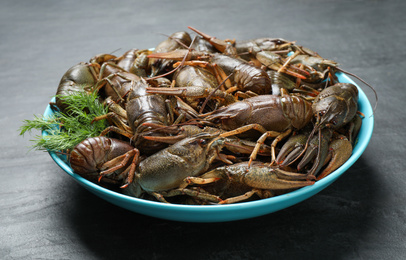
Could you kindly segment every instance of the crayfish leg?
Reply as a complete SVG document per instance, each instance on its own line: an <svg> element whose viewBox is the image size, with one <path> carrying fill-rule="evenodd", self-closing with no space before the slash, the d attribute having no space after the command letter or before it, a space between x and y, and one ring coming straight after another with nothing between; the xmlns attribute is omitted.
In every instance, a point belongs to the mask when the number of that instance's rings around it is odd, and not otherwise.
<svg viewBox="0 0 406 260"><path fill-rule="evenodd" d="M292 130L290 127L289 129L275 137L275 138L271 144L272 161L271 161L270 165L273 165L276 159L276 154L275 150L278 143L289 135L291 134Z"/></svg>
<svg viewBox="0 0 406 260"><path fill-rule="evenodd" d="M252 190L247 192L244 194L237 196L228 198L218 203L221 204L230 204L240 202L246 200L250 198L255 194L261 198L262 199L273 197L276 194L270 190L252 189Z"/></svg>
<svg viewBox="0 0 406 260"><path fill-rule="evenodd" d="M251 125L246 125L230 131L220 134L219 138L220 137L227 137L237 135L245 132L252 129L256 130L262 133L263 134L267 132L267 131L262 125L258 124L249 124Z"/></svg>
<svg viewBox="0 0 406 260"><path fill-rule="evenodd" d="M267 131L258 139L255 147L250 156L249 162L248 163L248 167L250 167L252 162L255 160L261 145L263 145L266 139L270 137L277 137L281 135L279 132L271 131ZM271 145L272 162L276 160L274 158L275 156L275 152L276 142L275 145Z"/></svg>
<svg viewBox="0 0 406 260"><path fill-rule="evenodd" d="M128 137L132 131L131 129L119 115L114 112L108 112L110 113L96 117L92 120L91 124L97 121L99 121L105 119L106 119L112 122L117 126L119 130L112 130L112 129L108 127L104 130L102 131L101 135L105 136L108 132L113 131L114 131ZM131 134L130 138L132 136Z"/></svg>
<svg viewBox="0 0 406 260"><path fill-rule="evenodd" d="M130 184L133 182L135 175L136 167L139 161L139 154L140 154L138 149L134 149L136 154L134 155L133 160L131 164L122 174L127 176L124 184L119 188L127 188L129 184Z"/></svg>
<svg viewBox="0 0 406 260"><path fill-rule="evenodd" d="M257 155L261 147L264 143L267 138L271 137L275 137L274 141L272 142L271 147L272 160L271 165L276 159L276 154L275 149L278 142L290 134L292 130L290 128L284 132L281 133L276 131L267 131L262 125L258 124L249 124L251 125L246 125L238 128L234 130L229 131L220 135L220 137L227 137L240 134L253 129L258 131L262 133L262 135L257 141L256 145L253 150L250 156L250 161L249 159L248 168L256 158Z"/></svg>
<svg viewBox="0 0 406 260"><path fill-rule="evenodd" d="M129 138L133 137L133 135L132 133L118 127L114 126L109 126L100 133L100 136L104 136L111 132L116 132L114 133L120 134Z"/></svg>
<svg viewBox="0 0 406 260"><path fill-rule="evenodd" d="M169 203L164 197L162 194L155 192L151 192L150 194L154 196L159 202L161 202L169 204Z"/></svg>
<svg viewBox="0 0 406 260"><path fill-rule="evenodd" d="M290 69L291 66L287 67L283 67L283 63L285 63L280 56L272 52L268 51L261 51L256 54L256 57L262 64L270 69L277 71L282 68L282 72L297 78L303 79L307 79L306 75L300 74ZM307 71L304 71L300 70L300 72L305 73ZM294 67L295 70L299 70L298 68Z"/></svg>
<svg viewBox="0 0 406 260"><path fill-rule="evenodd" d="M187 177L180 186L180 188L186 188L187 186L191 184L195 184L202 185L212 183L217 181L221 179L220 177L205 178L195 177Z"/></svg>
<svg viewBox="0 0 406 260"><path fill-rule="evenodd" d="M248 199L253 196L256 192L254 188L253 190L249 191L244 194L237 196L228 198L218 203L220 204L230 204L240 202Z"/></svg>
<svg viewBox="0 0 406 260"><path fill-rule="evenodd" d="M161 193L154 192L150 193L155 196L159 201L169 203L163 198L166 197L170 197L182 195L186 195L206 201L215 202L221 202L222 200L219 196L213 195L207 192L200 188L191 189L183 188L179 188L171 190L160 192Z"/></svg>
<svg viewBox="0 0 406 260"><path fill-rule="evenodd" d="M98 179L99 183L100 181L103 177L113 173L114 172L126 166L130 159L131 158L133 158L131 165L134 165L134 172L135 170L135 166L138 161L139 157L139 150L135 148L134 149L128 152L109 161L108 161L102 165L101 169L106 169L102 171L101 171Z"/></svg>
<svg viewBox="0 0 406 260"><path fill-rule="evenodd" d="M240 91L236 91L234 94L234 95L236 99L240 98L244 99L256 96L257 96L259 95L255 93L249 90L245 92Z"/></svg>

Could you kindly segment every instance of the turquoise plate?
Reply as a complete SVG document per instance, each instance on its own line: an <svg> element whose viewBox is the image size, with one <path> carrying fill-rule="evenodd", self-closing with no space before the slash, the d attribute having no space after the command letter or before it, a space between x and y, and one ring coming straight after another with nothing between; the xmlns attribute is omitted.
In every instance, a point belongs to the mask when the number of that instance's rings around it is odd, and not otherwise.
<svg viewBox="0 0 406 260"><path fill-rule="evenodd" d="M353 165L362 154L366 148L371 138L374 126L374 122L373 111L370 103L364 92L358 86L359 92L359 109L365 116L363 123L358 136L358 141L355 146L351 157L338 169L326 177L317 182L313 185L301 188L292 192L266 199L227 205L187 205L169 204L141 199L128 196L109 190L89 181L74 173L68 164L63 161L55 152L48 152L54 161L69 175L81 185L88 190L103 199L113 204L134 212L158 218L177 221L192 222L220 222L246 219L260 216L275 212L289 207L305 200L316 194L327 187L340 177L349 167ZM355 84L350 78L341 73L337 73L339 81ZM45 111L44 116L48 116L53 113L52 109L48 106Z"/></svg>

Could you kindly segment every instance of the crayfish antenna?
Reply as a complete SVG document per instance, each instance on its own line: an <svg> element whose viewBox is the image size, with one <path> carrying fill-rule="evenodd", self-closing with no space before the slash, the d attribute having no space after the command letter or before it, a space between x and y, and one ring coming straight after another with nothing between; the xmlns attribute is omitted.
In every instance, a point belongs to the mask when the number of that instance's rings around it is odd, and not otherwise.
<svg viewBox="0 0 406 260"><path fill-rule="evenodd" d="M214 94L217 90L219 90L221 86L225 84L225 82L234 74L232 73L226 77L207 97L203 103L200 110L199 109L199 114L202 114L204 109L206 105L210 99Z"/></svg>
<svg viewBox="0 0 406 260"><path fill-rule="evenodd" d="M182 140L187 137L186 135L182 134L174 136L143 136L143 138L149 140L153 141L166 143L169 144L173 144L181 140Z"/></svg>

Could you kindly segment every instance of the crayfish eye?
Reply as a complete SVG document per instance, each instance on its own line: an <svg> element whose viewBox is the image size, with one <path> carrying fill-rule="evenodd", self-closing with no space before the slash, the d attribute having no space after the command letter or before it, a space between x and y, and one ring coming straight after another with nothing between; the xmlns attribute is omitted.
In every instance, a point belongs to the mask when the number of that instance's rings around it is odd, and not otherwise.
<svg viewBox="0 0 406 260"><path fill-rule="evenodd" d="M189 142L190 145L201 145L203 146L207 144L207 140L203 139L199 139L195 140L191 141L193 142Z"/></svg>
<svg viewBox="0 0 406 260"><path fill-rule="evenodd" d="M206 145L207 144L207 140L205 139L201 139L198 141L200 145Z"/></svg>
<svg viewBox="0 0 406 260"><path fill-rule="evenodd" d="M216 124L220 124L221 122L222 121L218 118L217 118L213 120L213 123Z"/></svg>

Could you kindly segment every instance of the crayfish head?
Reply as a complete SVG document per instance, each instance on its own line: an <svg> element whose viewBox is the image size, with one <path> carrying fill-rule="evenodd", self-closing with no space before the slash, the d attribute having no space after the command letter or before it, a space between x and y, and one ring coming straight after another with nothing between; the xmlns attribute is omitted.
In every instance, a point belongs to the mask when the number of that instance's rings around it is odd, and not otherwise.
<svg viewBox="0 0 406 260"><path fill-rule="evenodd" d="M357 88L355 85L348 83L338 83L329 87L320 92L314 101L312 105L313 113L317 119L317 124L321 128L328 127L336 129L342 126L352 120L355 115L357 110L358 92Z"/></svg>
<svg viewBox="0 0 406 260"><path fill-rule="evenodd" d="M217 155L216 150L209 147L217 145L217 141L213 142L213 135L202 133L189 138L186 138L152 155L141 161L138 167L139 177L137 181L143 190L147 192L154 192L165 191L179 187L185 178L190 176L194 177L206 171ZM137 189L132 193L136 194Z"/></svg>
<svg viewBox="0 0 406 260"><path fill-rule="evenodd" d="M322 129L326 127L335 129L341 127L344 123L346 117L345 112L345 103L341 102L333 102L336 100L329 100L331 99L335 99L335 97L330 97L323 99L318 102L313 104L313 112L316 119L316 126Z"/></svg>
<svg viewBox="0 0 406 260"><path fill-rule="evenodd" d="M221 149L224 144L224 138L218 138L218 134L200 133L188 138L186 138L180 141L168 148L168 152L172 154L180 157L192 164L205 164L206 162L211 160L211 155L213 150L217 149Z"/></svg>

